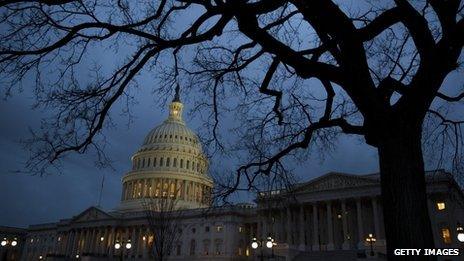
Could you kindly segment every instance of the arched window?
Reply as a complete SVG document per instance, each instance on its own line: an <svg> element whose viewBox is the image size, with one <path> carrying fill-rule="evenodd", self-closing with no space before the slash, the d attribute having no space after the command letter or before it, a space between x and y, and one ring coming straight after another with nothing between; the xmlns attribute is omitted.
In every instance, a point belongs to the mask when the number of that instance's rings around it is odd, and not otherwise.
<svg viewBox="0 0 464 261"><path fill-rule="evenodd" d="M164 161L162 157L160 159L160 167L163 167L164 163Z"/></svg>
<svg viewBox="0 0 464 261"><path fill-rule="evenodd" d="M195 162L193 160L192 162L192 170L196 169L195 168L194 165L195 167Z"/></svg>
<svg viewBox="0 0 464 261"><path fill-rule="evenodd" d="M180 168L181 168L185 167L183 166L184 164L183 163L183 159L180 159Z"/></svg>
<svg viewBox="0 0 464 261"><path fill-rule="evenodd" d="M157 163L157 161L156 156L153 161L153 167L156 167Z"/></svg>
<svg viewBox="0 0 464 261"><path fill-rule="evenodd" d="M186 163L186 168L189 169L190 167L190 162L188 159Z"/></svg>
<svg viewBox="0 0 464 261"><path fill-rule="evenodd" d="M148 158L147 168L148 167L150 167L151 162L151 158Z"/></svg>
<svg viewBox="0 0 464 261"><path fill-rule="evenodd" d="M173 161L173 167L177 167L177 158L174 158Z"/></svg>
<svg viewBox="0 0 464 261"><path fill-rule="evenodd" d="M170 165L170 158L168 157L166 161L166 166L169 167Z"/></svg>
<svg viewBox="0 0 464 261"><path fill-rule="evenodd" d="M146 167L145 166L145 158L143 158L142 163L142 168Z"/></svg>
<svg viewBox="0 0 464 261"><path fill-rule="evenodd" d="M195 251L196 243L194 239L192 239L190 243L190 255L195 255Z"/></svg>

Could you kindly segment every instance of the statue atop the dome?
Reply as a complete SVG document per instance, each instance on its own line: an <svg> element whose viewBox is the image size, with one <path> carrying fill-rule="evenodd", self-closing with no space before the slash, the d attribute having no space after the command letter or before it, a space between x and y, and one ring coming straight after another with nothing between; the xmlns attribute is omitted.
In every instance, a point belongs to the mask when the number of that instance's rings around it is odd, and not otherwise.
<svg viewBox="0 0 464 261"><path fill-rule="evenodd" d="M172 102L180 102L180 85L177 83L175 90L175 94L174 98Z"/></svg>
<svg viewBox="0 0 464 261"><path fill-rule="evenodd" d="M169 106L170 111L168 120L173 120L183 123L182 116L182 110L183 106L180 100L180 87L178 83L175 89L175 95L170 105Z"/></svg>

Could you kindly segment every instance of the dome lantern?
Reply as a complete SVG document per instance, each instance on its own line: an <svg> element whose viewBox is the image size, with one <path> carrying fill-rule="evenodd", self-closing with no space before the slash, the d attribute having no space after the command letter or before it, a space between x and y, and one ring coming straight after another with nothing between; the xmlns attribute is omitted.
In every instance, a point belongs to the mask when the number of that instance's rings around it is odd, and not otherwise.
<svg viewBox="0 0 464 261"><path fill-rule="evenodd" d="M183 105L180 100L180 86L177 84L175 91L175 95L174 98L169 106L169 111L170 109L168 121L169 120L178 121L183 123L182 117L182 113Z"/></svg>

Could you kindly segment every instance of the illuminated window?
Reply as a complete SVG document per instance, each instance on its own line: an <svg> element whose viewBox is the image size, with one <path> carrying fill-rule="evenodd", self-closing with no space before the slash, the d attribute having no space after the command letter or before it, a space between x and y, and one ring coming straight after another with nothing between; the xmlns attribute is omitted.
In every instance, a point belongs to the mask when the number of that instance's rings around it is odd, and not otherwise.
<svg viewBox="0 0 464 261"><path fill-rule="evenodd" d="M223 226L217 226L216 229L217 232L222 232L223 230Z"/></svg>
<svg viewBox="0 0 464 261"><path fill-rule="evenodd" d="M451 244L451 240L450 231L448 228L443 228L442 230L441 228L442 239L443 237L443 242L447 244Z"/></svg>
<svg viewBox="0 0 464 261"><path fill-rule="evenodd" d="M241 226L239 226L238 229L239 233L242 233L244 230L245 229Z"/></svg>
<svg viewBox="0 0 464 261"><path fill-rule="evenodd" d="M446 207L445 203L443 202L437 202L436 205L438 210L444 210Z"/></svg>
<svg viewBox="0 0 464 261"><path fill-rule="evenodd" d="M250 256L250 250L247 246L246 248L245 253L246 256Z"/></svg>

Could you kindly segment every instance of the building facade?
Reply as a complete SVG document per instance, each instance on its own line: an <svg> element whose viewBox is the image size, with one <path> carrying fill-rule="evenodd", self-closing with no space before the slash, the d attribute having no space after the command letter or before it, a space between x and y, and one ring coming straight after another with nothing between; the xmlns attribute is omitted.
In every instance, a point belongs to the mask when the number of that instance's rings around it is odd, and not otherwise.
<svg viewBox="0 0 464 261"><path fill-rule="evenodd" d="M211 207L211 194L214 184L208 173L208 162L202 151L199 139L186 125L182 118L182 104L177 93L169 107L170 111L168 118L161 124L149 132L142 145L132 158L132 169L122 178L123 186L120 205L110 212L96 207L90 207L75 217L48 224L31 225L21 236L19 247L21 254L5 260L150 260L155 239L147 220L146 201L169 198L176 199L175 213L180 213L179 236L167 255L169 260L254 260L263 258L277 260L358 260L368 258L383 259L385 252L385 234L378 174L362 175L353 175L342 173L329 173L305 183L298 184L292 190L277 190L260 193L253 204L240 204L224 207ZM464 194L451 174L444 171L427 172L427 189L436 247L456 248L461 247L456 239L456 227L458 222L464 222ZM251 249L252 238L264 243L269 236L273 239L273 247L269 249L262 247ZM131 249L114 247L116 243L122 244L131 243ZM370 244L366 240L370 235L377 240L372 245L372 257Z"/></svg>

